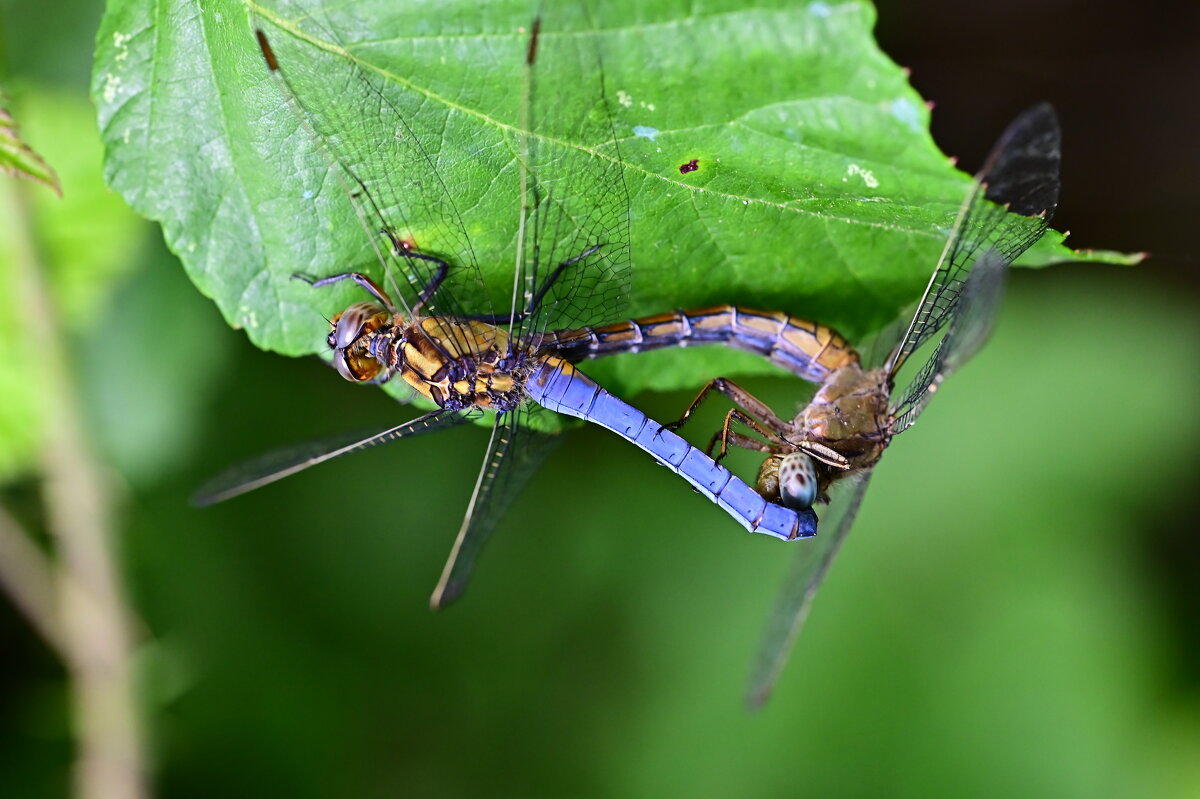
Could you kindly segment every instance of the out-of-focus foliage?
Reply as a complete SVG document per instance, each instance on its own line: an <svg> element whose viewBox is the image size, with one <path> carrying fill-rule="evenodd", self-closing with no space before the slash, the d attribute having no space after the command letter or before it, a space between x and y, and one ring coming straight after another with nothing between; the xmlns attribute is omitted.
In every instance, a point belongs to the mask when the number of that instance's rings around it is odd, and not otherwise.
<svg viewBox="0 0 1200 799"><path fill-rule="evenodd" d="M59 316L73 333L89 339L117 281L136 265L136 255L148 228L104 185L100 172L101 144L94 131L94 112L84 96L31 84L20 88L15 97L24 135L33 141L61 178L62 196L5 179L0 185L6 223L0 226L0 397L0 481L28 468L40 433L41 393L46 390L40 374L39 343L31 339L22 292L15 258L33 259L35 268L43 269L55 299Z"/></svg>
<svg viewBox="0 0 1200 799"><path fill-rule="evenodd" d="M1200 442L1200 420L1176 412L1176 398L1197 394L1196 362L1200 330L1188 304L1113 273L1103 277L1075 269L1018 274L992 344L944 386L944 394L881 462L858 524L821 595L779 689L764 713L747 716L740 703L749 661L787 560L784 546L740 532L715 508L603 430L573 431L500 527L465 601L435 616L424 607L455 530L485 438L481 430L461 429L350 458L202 513L183 506L195 484L233 459L300 436L395 420L400 412L384 396L333 380L319 364L292 363L244 348L228 366L229 390L198 421L206 445L192 475L143 494L127 528L138 600L156 637L148 662L167 796L261 793L297 796L395 793L661 796L664 791L690 794L1088 796L1118 787L1183 798L1199 787L1200 721L1175 665L1185 643L1149 542L1180 523L1163 503L1187 490L1196 464L1184 461L1131 491L1128 453L1145 444L1141 426L1112 423L1131 414L1129 400L1110 364L1137 361L1148 339L1160 349L1141 369L1138 415L1173 419L1173 439ZM772 405L786 410L799 398L793 380L750 383ZM679 392L637 398L648 413L667 418L691 398ZM1141 337L1113 337L1107 321L1120 315ZM712 407L698 424L711 430L723 409ZM347 515L350 495L365 513Z"/></svg>
<svg viewBox="0 0 1200 799"><path fill-rule="evenodd" d="M0 90L0 170L12 176L27 178L41 183L60 193L60 187L54 171L20 136L17 125L10 111L5 105L6 98Z"/></svg>
<svg viewBox="0 0 1200 799"><path fill-rule="evenodd" d="M881 465L862 515L770 708L745 716L739 703L747 663L785 563L780 543L744 535L717 510L602 430L572 433L502 526L465 603L434 617L425 604L467 497L484 441L479 430L461 429L350 458L206 512L190 509L185 498L202 480L232 461L292 439L395 421L406 411L378 392L345 385L315 361L293 361L256 350L230 329L163 250L115 221L80 237L99 253L60 249L44 259L53 276L93 257L109 265L55 283L81 326L72 337L96 436L110 439L112 475L126 486L119 547L144 629L143 686L159 796L619 795L886 796L1195 796L1200 788L1194 613L1186 554L1200 424L1184 400L1197 395L1198 328L1193 296L1150 286L1136 272L1077 268L1017 273L993 343L963 370ZM0 796L64 796L72 751L62 673L11 609L0 604ZM86 54L99 8L61 6L65 27L44 25L45 4L31 2L13 11L7 53L41 81L16 93L24 132L74 189L61 157L34 131L37 104L54 105L72 55ZM0 388L0 415L28 389L36 352L8 349L24 359ZM801 400L795 381L759 379L749 386L782 411ZM647 413L669 419L691 396L683 391L636 397ZM99 157L88 125L71 121L71 146ZM5 486L0 501L19 510L33 505L29 488ZM77 69L67 105L82 108L85 80ZM721 409L713 406L697 424L715 424ZM1165 464L1143 454L1167 450Z"/></svg>

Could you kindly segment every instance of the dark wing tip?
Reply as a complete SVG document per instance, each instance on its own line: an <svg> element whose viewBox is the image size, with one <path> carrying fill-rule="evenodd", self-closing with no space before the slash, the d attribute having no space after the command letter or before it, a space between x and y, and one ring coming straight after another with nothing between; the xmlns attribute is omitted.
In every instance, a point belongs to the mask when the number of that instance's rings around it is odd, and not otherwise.
<svg viewBox="0 0 1200 799"><path fill-rule="evenodd" d="M1048 102L1042 102L1022 112L1006 129L994 147L980 176L986 187L985 197L990 200L1007 206L1011 212L1024 216L1043 215L1048 220L1056 210L1060 187L1061 147L1061 130L1055 110Z"/></svg>
<svg viewBox="0 0 1200 799"><path fill-rule="evenodd" d="M536 57L537 47L540 31L541 20L540 16L536 16L531 25L531 29L526 61L527 65L531 66L535 63Z"/></svg>
<svg viewBox="0 0 1200 799"><path fill-rule="evenodd" d="M278 71L278 64L274 53L262 29L256 27L255 33L260 49L268 66L271 71Z"/></svg>

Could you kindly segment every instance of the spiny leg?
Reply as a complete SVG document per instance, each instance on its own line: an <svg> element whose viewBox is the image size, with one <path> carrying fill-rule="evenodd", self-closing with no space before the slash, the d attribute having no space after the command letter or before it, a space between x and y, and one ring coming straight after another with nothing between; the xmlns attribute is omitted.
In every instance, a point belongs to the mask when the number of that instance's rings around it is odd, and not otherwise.
<svg viewBox="0 0 1200 799"><path fill-rule="evenodd" d="M349 272L318 279L299 273L294 273L291 277L302 281L315 288L322 287L346 280L351 280L363 288L385 306L389 312L396 314L396 308L389 295L368 276L358 272Z"/></svg>
<svg viewBox="0 0 1200 799"><path fill-rule="evenodd" d="M381 230L392 243L393 253L399 257L430 262L437 265L436 272L419 294L418 300L412 311L415 316L446 279L449 267L445 260L432 256L413 252L408 248L388 230ZM295 272L292 277L303 281L314 287L321 287L345 280L352 280L367 291L378 300L393 314L397 313L396 306L387 293L371 277L359 272L348 272L317 279Z"/></svg>
<svg viewBox="0 0 1200 799"><path fill-rule="evenodd" d="M774 447L771 445L740 433L731 430L729 436L729 442L735 446L742 448L769 454L773 453Z"/></svg>
<svg viewBox="0 0 1200 799"><path fill-rule="evenodd" d="M770 454L786 454L790 452L802 452L834 469L845 470L850 469L850 463L843 455L827 446L814 441L789 439L800 431L792 425L785 424L782 428L771 430L743 411L736 408L727 413L721 430L713 435L706 452L711 456L717 440L722 442L721 453L714 459L719 462L727 453L729 444ZM739 421L766 439L768 443L731 431L732 421Z"/></svg>
<svg viewBox="0 0 1200 799"><path fill-rule="evenodd" d="M530 300L523 314L519 315L522 320L525 316L534 312L540 304L548 292L559 278L565 269L585 259L599 250L604 244L597 244L582 253L560 263Z"/></svg>
<svg viewBox="0 0 1200 799"><path fill-rule="evenodd" d="M530 314L534 312L546 294L558 279L565 268L574 264L596 252L602 245L596 245L583 253L559 264L544 285L531 299L524 311L513 314L493 314L467 315L462 318L494 325L518 324L524 321Z"/></svg>
<svg viewBox="0 0 1200 799"><path fill-rule="evenodd" d="M392 242L392 253L398 257L429 262L437 265L437 271L421 291L417 301L412 310L412 314L416 316L442 284L448 274L449 264L443 259L415 252L412 248L396 236L394 232L386 228L379 231Z"/></svg>
<svg viewBox="0 0 1200 799"><path fill-rule="evenodd" d="M789 452L796 446L780 435L764 427L742 410L734 408L727 413L720 431L714 434L709 443L706 452L710 457L717 442L721 442L720 454L713 459L719 463L728 453L728 447L730 442L739 447L766 453L774 453L778 448ZM740 422L772 443L768 444L732 430L731 427L734 421Z"/></svg>
<svg viewBox="0 0 1200 799"><path fill-rule="evenodd" d="M579 262L598 251L604 245L598 244L580 254L560 263L536 294L532 297L525 310L515 315L486 314L469 315L464 318L480 321L490 324L520 323L529 315L533 313L566 268ZM415 253L407 249L393 238L395 252L400 257L420 259L439 264L438 271L422 292L414 309L414 314L420 310L445 279L449 265L445 261L431 256Z"/></svg>
<svg viewBox="0 0 1200 799"><path fill-rule="evenodd" d="M777 416L767 405L750 393L729 379L718 377L706 385L698 394L679 419L663 426L673 431L680 429L694 413L710 392L715 391L723 394L750 417L773 431L780 437L784 437L791 429L791 425Z"/></svg>

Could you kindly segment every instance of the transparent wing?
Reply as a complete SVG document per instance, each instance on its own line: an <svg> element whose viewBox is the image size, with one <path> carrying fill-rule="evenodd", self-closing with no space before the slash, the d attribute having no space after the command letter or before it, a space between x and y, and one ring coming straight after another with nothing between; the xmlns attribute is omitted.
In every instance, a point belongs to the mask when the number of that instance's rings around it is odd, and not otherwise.
<svg viewBox="0 0 1200 799"><path fill-rule="evenodd" d="M977 351L989 336L1002 298L1004 279L1008 264L1008 258L990 249L977 262L968 277L950 327L920 371L898 395L890 410L894 419L893 434L897 434L909 428L924 409L939 384Z"/></svg>
<svg viewBox="0 0 1200 799"><path fill-rule="evenodd" d="M455 316L491 313L481 274L456 202L437 168L434 157L441 156L450 107L435 102L408 83L358 54L359 44L343 42L322 10L306 10L301 3L273 2L273 10L257 6L255 21L269 41L268 61L280 85L300 131L325 156L350 200L363 231L362 259L374 258L383 274L383 284L400 306L410 309L441 269L442 263L413 256L434 256L449 265L445 280L426 306L426 313ZM336 270L367 267L357 263L335 265Z"/></svg>
<svg viewBox="0 0 1200 799"><path fill-rule="evenodd" d="M897 351L897 346L906 332L910 317L901 317L892 321L876 332L864 338L856 347L862 363L869 366L881 366Z"/></svg>
<svg viewBox="0 0 1200 799"><path fill-rule="evenodd" d="M434 610L447 606L463 594L480 552L513 501L560 440L561 436L538 432L531 426L529 416L546 411L536 406L526 405L515 411L498 416L494 424L487 451L468 509L453 547L431 599L431 606Z"/></svg>
<svg viewBox="0 0 1200 799"><path fill-rule="evenodd" d="M519 133L516 147L530 177L526 199L529 215L519 253L520 299L513 307L532 311L518 326L518 334L530 342L543 330L611 321L622 316L628 303L631 274L629 234L630 204L614 123L606 91L602 61L585 10L562 7L530 49L526 94L528 133Z"/></svg>
<svg viewBox="0 0 1200 799"><path fill-rule="evenodd" d="M795 544L797 551L778 597L774 605L752 669L746 697L747 706L756 710L766 703L787 660L795 641L807 618L815 596L854 521L869 481L870 472L861 472L844 479L831 488L831 503L818 522L818 535L813 539Z"/></svg>
<svg viewBox="0 0 1200 799"><path fill-rule="evenodd" d="M983 168L977 175L960 211L926 291L901 342L887 363L888 372L894 376L912 353L939 332L953 315L968 272L980 254L990 249L1010 263L1042 236L1057 204L1061 155L1059 126L1053 109L1046 103L1023 112L1007 129L993 148Z"/></svg>
<svg viewBox="0 0 1200 799"><path fill-rule="evenodd" d="M218 503L276 481L337 457L405 438L447 428L477 417L479 412L450 412L438 410L386 430L370 434L354 433L304 443L269 452L230 468L202 486L192 497L192 504L202 507Z"/></svg>
<svg viewBox="0 0 1200 799"><path fill-rule="evenodd" d="M979 258L968 280L958 310L947 334L950 341L942 363L941 374L946 376L954 372L980 349L990 336L1003 297L1005 281L1010 260L993 251L989 251Z"/></svg>

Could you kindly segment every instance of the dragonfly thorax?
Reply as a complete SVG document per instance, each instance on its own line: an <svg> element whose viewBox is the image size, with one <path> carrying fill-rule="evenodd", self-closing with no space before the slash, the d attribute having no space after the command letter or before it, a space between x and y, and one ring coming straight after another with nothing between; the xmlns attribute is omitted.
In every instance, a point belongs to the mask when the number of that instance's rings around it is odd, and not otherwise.
<svg viewBox="0 0 1200 799"><path fill-rule="evenodd" d="M827 446L847 459L851 471L867 468L877 461L890 440L892 419L888 407L889 392L886 372L879 369L864 371L856 363L835 371L796 418L794 424L805 433L805 438Z"/></svg>
<svg viewBox="0 0 1200 799"><path fill-rule="evenodd" d="M386 370L387 376L398 375L419 393L446 410L458 410L474 407L505 411L513 410L526 399L525 384L535 363L533 355L523 348L513 348L506 332L486 322L433 316L382 327L371 334L365 348L380 370Z"/></svg>

